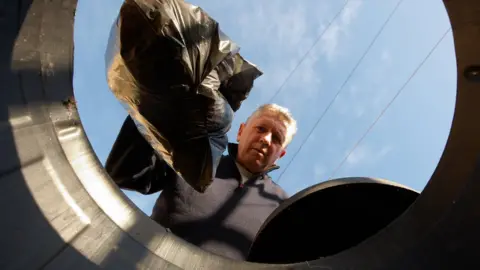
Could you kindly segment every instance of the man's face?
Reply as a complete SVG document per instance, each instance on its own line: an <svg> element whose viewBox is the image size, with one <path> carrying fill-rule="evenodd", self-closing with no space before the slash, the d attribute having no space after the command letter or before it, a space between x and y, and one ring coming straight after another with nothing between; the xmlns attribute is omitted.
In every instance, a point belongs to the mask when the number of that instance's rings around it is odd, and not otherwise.
<svg viewBox="0 0 480 270"><path fill-rule="evenodd" d="M237 137L238 145L238 149L237 160L247 169L253 173L261 172L267 169L275 163L280 158L286 154L284 142L285 142L287 134L287 129L285 123L279 119L267 113L252 117L246 123L242 123L239 129Z"/></svg>

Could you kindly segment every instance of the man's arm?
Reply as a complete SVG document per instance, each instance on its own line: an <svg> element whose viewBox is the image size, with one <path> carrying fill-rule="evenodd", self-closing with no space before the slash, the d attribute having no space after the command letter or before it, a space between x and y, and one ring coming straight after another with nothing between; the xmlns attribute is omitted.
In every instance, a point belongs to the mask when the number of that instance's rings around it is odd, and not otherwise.
<svg viewBox="0 0 480 270"><path fill-rule="evenodd" d="M152 194L160 191L170 182L177 177L175 173L160 157L156 155L153 149L140 133L131 117L129 115L123 124L106 162L105 167L107 172L113 180L120 188L136 191L143 194Z"/></svg>

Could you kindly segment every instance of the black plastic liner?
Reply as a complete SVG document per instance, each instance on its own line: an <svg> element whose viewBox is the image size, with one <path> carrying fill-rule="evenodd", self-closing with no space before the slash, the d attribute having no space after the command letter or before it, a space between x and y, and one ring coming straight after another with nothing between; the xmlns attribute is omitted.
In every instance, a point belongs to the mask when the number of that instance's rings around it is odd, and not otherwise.
<svg viewBox="0 0 480 270"><path fill-rule="evenodd" d="M227 133L230 129L234 114L249 95L255 79L262 75L261 71L254 65L243 58L239 53L239 47L220 31L219 24L200 8L179 0L128 0L122 5L118 19L112 30L106 56L108 85L114 94L125 106L140 132L161 159L199 192L204 192L211 182L216 170L220 158L228 144Z"/></svg>

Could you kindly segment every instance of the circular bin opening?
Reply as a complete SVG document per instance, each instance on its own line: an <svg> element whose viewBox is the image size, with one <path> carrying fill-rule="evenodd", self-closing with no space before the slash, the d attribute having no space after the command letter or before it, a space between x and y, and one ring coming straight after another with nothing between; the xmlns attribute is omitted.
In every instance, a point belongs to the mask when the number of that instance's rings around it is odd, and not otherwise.
<svg viewBox="0 0 480 270"><path fill-rule="evenodd" d="M269 217L258 234L251 248L248 260L253 262L266 263L294 263L312 260L335 254L352 247L360 243L380 231L398 217L414 202L418 195L415 191L387 181L364 178L345 178L325 182L300 192L282 205Z"/></svg>

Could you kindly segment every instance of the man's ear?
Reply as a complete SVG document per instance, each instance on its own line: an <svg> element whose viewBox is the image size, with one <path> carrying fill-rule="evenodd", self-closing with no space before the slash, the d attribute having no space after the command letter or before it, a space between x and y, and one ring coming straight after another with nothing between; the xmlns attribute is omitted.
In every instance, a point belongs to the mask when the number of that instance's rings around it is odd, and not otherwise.
<svg viewBox="0 0 480 270"><path fill-rule="evenodd" d="M245 126L245 123L241 123L239 129L237 133L237 142L239 142L240 138L241 135Z"/></svg>
<svg viewBox="0 0 480 270"><path fill-rule="evenodd" d="M286 153L286 149L285 150L284 148L280 154L279 158L282 158Z"/></svg>

